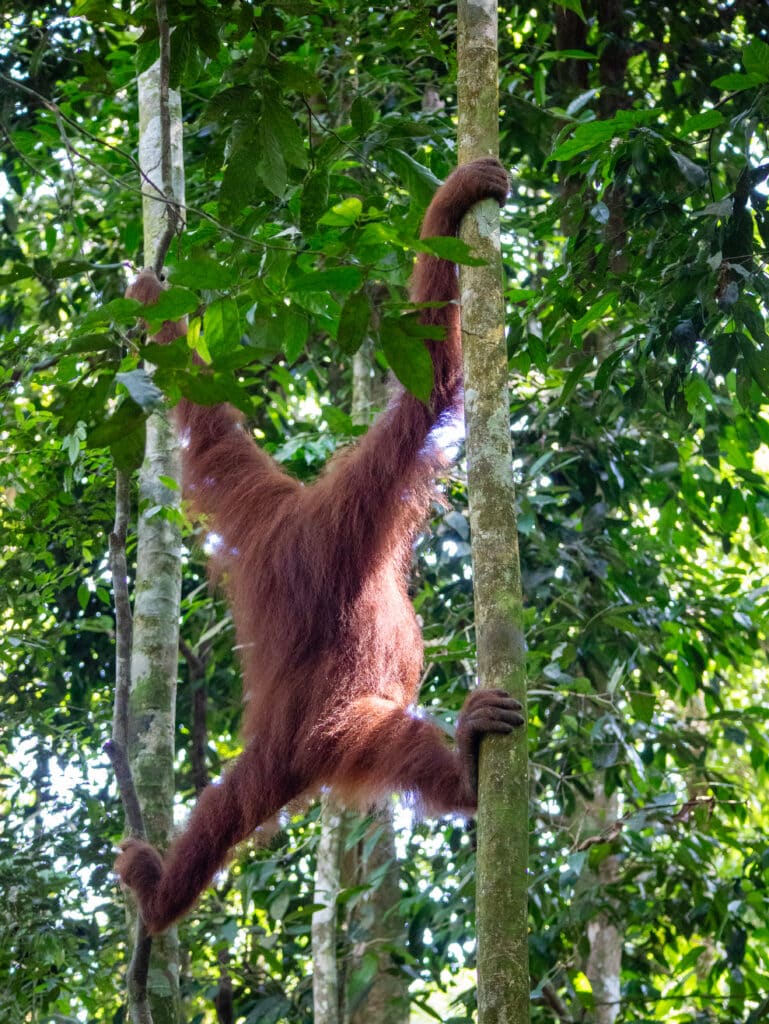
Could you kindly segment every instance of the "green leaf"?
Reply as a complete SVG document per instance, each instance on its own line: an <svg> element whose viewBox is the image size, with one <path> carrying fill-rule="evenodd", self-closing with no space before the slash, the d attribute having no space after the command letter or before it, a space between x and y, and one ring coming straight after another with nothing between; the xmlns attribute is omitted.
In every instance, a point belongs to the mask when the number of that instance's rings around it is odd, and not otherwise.
<svg viewBox="0 0 769 1024"><path fill-rule="evenodd" d="M485 266L486 261L473 256L470 247L461 239L447 236L422 239L415 248L419 251L425 251L433 254L442 259L455 263L470 266Z"/></svg>
<svg viewBox="0 0 769 1024"><path fill-rule="evenodd" d="M565 404L571 394L577 385L593 362L593 356L588 356L581 359L573 368L570 372L563 387L560 397L561 404Z"/></svg>
<svg viewBox="0 0 769 1024"><path fill-rule="evenodd" d="M710 364L712 372L718 376L725 377L734 366L741 349L741 339L744 346L748 347L751 343L746 336L723 332L716 335L712 340L709 347L710 353Z"/></svg>
<svg viewBox="0 0 769 1024"><path fill-rule="evenodd" d="M169 83L171 88L178 90L182 84L192 84L197 78L201 65L201 61L191 25L182 23L176 25L171 35L171 53Z"/></svg>
<svg viewBox="0 0 769 1024"><path fill-rule="evenodd" d="M157 35L148 39L141 38L138 42L136 47L134 60L137 76L148 70L159 58L159 41Z"/></svg>
<svg viewBox="0 0 769 1024"><path fill-rule="evenodd" d="M348 436L356 431L356 428L352 421L351 417L345 412L332 405L325 405L322 410L322 418L329 426L334 433Z"/></svg>
<svg viewBox="0 0 769 1024"><path fill-rule="evenodd" d="M554 149L550 156L550 160L565 161L599 146L603 146L614 137L615 127L612 121L594 121L578 125L573 135Z"/></svg>
<svg viewBox="0 0 769 1024"><path fill-rule="evenodd" d="M133 299L120 298L112 300L103 306L91 310L82 317L80 323L83 327L114 322L126 323L134 319L138 313L144 312L142 307Z"/></svg>
<svg viewBox="0 0 769 1024"><path fill-rule="evenodd" d="M68 347L68 351L79 353L106 351L116 346L116 340L113 335L105 333L89 333L73 337Z"/></svg>
<svg viewBox="0 0 769 1024"><path fill-rule="evenodd" d="M292 363L298 358L305 346L309 332L309 322L306 316L297 309L292 307L283 306L278 308L277 325L282 349L288 363Z"/></svg>
<svg viewBox="0 0 769 1024"><path fill-rule="evenodd" d="M708 182L708 176L706 171L701 167L688 158L674 150L670 150L671 154L681 173L686 180L696 188L702 188Z"/></svg>
<svg viewBox="0 0 769 1024"><path fill-rule="evenodd" d="M376 108L366 99L358 94L351 105L350 114L351 124L357 136L364 135L372 125L374 121L376 113Z"/></svg>
<svg viewBox="0 0 769 1024"><path fill-rule="evenodd" d="M207 307L204 315L203 326L204 335L208 351L214 359L219 355L231 352L239 345L241 332L238 308L233 299L223 298L212 303Z"/></svg>
<svg viewBox="0 0 769 1024"><path fill-rule="evenodd" d="M711 109L689 117L684 123L681 129L681 134L686 135L698 132L711 130L724 123L725 117L719 110Z"/></svg>
<svg viewBox="0 0 769 1024"><path fill-rule="evenodd" d="M371 314L371 305L370 298L365 288L350 295L346 301L341 311L337 335L337 342L340 348L347 354L354 354L363 342L369 325Z"/></svg>
<svg viewBox="0 0 769 1024"><path fill-rule="evenodd" d="M398 320L386 317L382 322L380 335L381 343L389 364L396 376L410 392L426 404L431 397L434 381L434 374L432 360L429 353L422 342L405 331Z"/></svg>
<svg viewBox="0 0 769 1024"><path fill-rule="evenodd" d="M274 139L280 151L285 164L302 169L306 167L308 162L303 136L293 115L283 103L267 96L266 101L266 115L263 121L263 127L266 140L269 135Z"/></svg>
<svg viewBox="0 0 769 1024"><path fill-rule="evenodd" d="M559 5L565 9L570 10L577 14L584 23L586 20L582 7L581 0L559 0Z"/></svg>
<svg viewBox="0 0 769 1024"><path fill-rule="evenodd" d="M200 6L196 8L195 19L192 23L192 31L200 49L210 60L215 60L219 53L220 43L218 32L218 21Z"/></svg>
<svg viewBox="0 0 769 1024"><path fill-rule="evenodd" d="M583 333L586 328L602 319L605 313L613 306L618 294L616 291L610 291L605 294L585 312L585 314L572 324L571 329L572 338L577 335Z"/></svg>
<svg viewBox="0 0 769 1024"><path fill-rule="evenodd" d="M179 369L187 367L189 360L188 344L186 339L182 338L170 344L160 344L151 341L141 348L142 356L155 366L167 369ZM197 322L193 319L192 323Z"/></svg>
<svg viewBox="0 0 769 1024"><path fill-rule="evenodd" d="M769 82L769 46L759 38L755 38L742 50L742 60L744 68L749 75L756 76L761 82Z"/></svg>
<svg viewBox="0 0 769 1024"><path fill-rule="evenodd" d="M647 724L652 722L656 701L654 694L640 691L630 691L629 695L631 706L636 717L640 721Z"/></svg>
<svg viewBox="0 0 769 1024"><path fill-rule="evenodd" d="M197 309L200 304L200 300L197 294L185 288L175 286L162 292L154 305L143 310L143 315L146 320L151 331L156 330L166 321L176 321Z"/></svg>
<svg viewBox="0 0 769 1024"><path fill-rule="evenodd" d="M753 378L768 397L769 395L769 346L753 347L755 346L745 346L743 354L751 374Z"/></svg>
<svg viewBox="0 0 769 1024"><path fill-rule="evenodd" d="M110 444L110 452L117 468L127 473L131 473L140 467L144 458L146 443L146 421L143 419L133 430L123 433Z"/></svg>
<svg viewBox="0 0 769 1024"><path fill-rule="evenodd" d="M354 224L362 212L363 205L361 200L356 197L350 197L335 205L318 220L319 224L331 226L340 226L345 227Z"/></svg>
<svg viewBox="0 0 769 1024"><path fill-rule="evenodd" d="M352 291L360 287L362 280L362 273L358 268L351 266L343 266L326 270L307 273L298 278L291 286L291 292L295 294L304 294L316 292L330 292L334 291L347 292Z"/></svg>
<svg viewBox="0 0 769 1024"><path fill-rule="evenodd" d="M233 267L220 264L211 259L204 258L195 260L185 260L169 268L170 279L174 286L183 286L187 288L196 290L209 289L225 289L231 287L237 280L237 273Z"/></svg>
<svg viewBox="0 0 769 1024"><path fill-rule="evenodd" d="M50 270L49 275L52 279L59 280L74 276L78 276L83 274L92 270L92 264L84 260L68 260L53 264Z"/></svg>
<svg viewBox="0 0 769 1024"><path fill-rule="evenodd" d="M150 412L161 405L163 401L163 394L153 381L151 376L143 368L127 372L120 372L115 375L115 379L126 388L130 396L138 406L146 412Z"/></svg>
<svg viewBox="0 0 769 1024"><path fill-rule="evenodd" d="M258 178L263 176L256 161L260 143L252 136L229 155L222 177L222 183L218 199L220 215L229 222L236 220L253 200L257 190ZM285 167L283 176L285 184Z"/></svg>
<svg viewBox="0 0 769 1024"><path fill-rule="evenodd" d="M595 377L594 386L596 391L601 391L605 388L613 373L621 363L625 355L625 349L620 349L609 356L602 362Z"/></svg>
<svg viewBox="0 0 769 1024"><path fill-rule="evenodd" d="M233 378L226 374L218 374L212 375L208 374L190 374L180 381L180 390L185 397L196 404L209 406L223 402L229 402L241 409L248 410L251 404L247 394Z"/></svg>
<svg viewBox="0 0 769 1024"><path fill-rule="evenodd" d="M300 227L304 235L308 234L314 230L319 216L327 209L329 192L329 173L327 167L321 165L306 178L302 192L301 199Z"/></svg>
<svg viewBox="0 0 769 1024"><path fill-rule="evenodd" d="M548 355L546 346L543 340L535 334L529 334L527 341L527 349L537 369L543 374L547 372L548 368Z"/></svg>
<svg viewBox="0 0 769 1024"><path fill-rule="evenodd" d="M632 131L655 119L659 115L652 109L619 110L616 116L608 120L584 122L579 124L571 137L557 147L550 156L548 160L567 160L582 153L599 147L604 149L607 142L616 137L625 137Z"/></svg>
<svg viewBox="0 0 769 1024"><path fill-rule="evenodd" d="M709 947L702 945L697 945L688 951L674 966L677 978L681 978L684 973L695 966L698 962L701 956L708 951Z"/></svg>
<svg viewBox="0 0 769 1024"><path fill-rule="evenodd" d="M377 956L374 952L368 951L363 956L359 965L352 972L348 983L351 1002L359 1001L370 986L379 969L379 961Z"/></svg>
<svg viewBox="0 0 769 1024"><path fill-rule="evenodd" d="M97 425L88 433L87 442L89 448L96 448L108 446L140 428L145 423L145 416L141 408L131 398L123 400L109 419Z"/></svg>
<svg viewBox="0 0 769 1024"><path fill-rule="evenodd" d="M395 173L402 179L404 187L420 206L427 207L441 182L428 168L414 160L411 156L399 149L388 149L385 157Z"/></svg>
<svg viewBox="0 0 769 1024"><path fill-rule="evenodd" d="M0 274L0 285L5 284L10 284L22 280L32 278L36 276L35 270L31 267L18 262L14 263L11 271L4 274Z"/></svg>
<svg viewBox="0 0 769 1024"><path fill-rule="evenodd" d="M711 85L723 91L733 92L737 92L752 88L762 84L763 79L758 76L751 74L729 73L712 81Z"/></svg>
<svg viewBox="0 0 769 1024"><path fill-rule="evenodd" d="M278 198L282 198L287 184L287 175L286 162L279 139L269 124L268 118L263 117L259 125L259 149L257 154L258 158L254 166L252 157L252 174L254 170L267 188Z"/></svg>

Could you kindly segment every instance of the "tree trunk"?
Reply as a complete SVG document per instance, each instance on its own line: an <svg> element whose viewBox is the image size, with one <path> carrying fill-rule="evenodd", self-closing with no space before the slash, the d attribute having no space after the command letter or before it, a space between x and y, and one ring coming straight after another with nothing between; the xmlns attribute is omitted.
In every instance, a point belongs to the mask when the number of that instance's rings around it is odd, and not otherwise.
<svg viewBox="0 0 769 1024"><path fill-rule="evenodd" d="M593 994L595 1024L613 1024L620 1012L621 967L624 938L616 923L618 914L602 910L587 925L589 952L584 971L590 982ZM614 118L619 110L630 105L624 85L628 56L626 20L622 0L597 0L596 9L598 25L604 41L599 64L599 78L601 85L599 112L601 119ZM617 166L615 182L605 191L604 200L609 210L609 218L604 230L605 242L609 250L609 265L613 273L624 274L627 270L627 235L625 217L627 197L622 168ZM595 794L591 800L585 802L585 827L590 834L599 834L611 828L618 818L617 793L607 796L605 790L606 772L595 771ZM600 862L597 871L586 869L579 883L596 887L598 902L602 901L601 892L617 878L618 858L610 854ZM598 358L602 359L609 350L609 337L597 332L591 341ZM607 680L591 677L593 684L600 693L604 688Z"/></svg>
<svg viewBox="0 0 769 1024"><path fill-rule="evenodd" d="M313 986L314 1024L340 1024L339 974L337 964L337 900L340 888L340 870L343 842L343 830L344 814L327 794L322 798L321 823L321 833L318 846L315 881L314 902L320 909L315 910L312 917L311 933L313 964Z"/></svg>
<svg viewBox="0 0 769 1024"><path fill-rule="evenodd" d="M525 704L525 651L509 418L508 375L500 253L499 211L492 201L480 204L463 225L462 236L487 265L460 269L468 476L479 686L503 688ZM527 933L528 786L526 729L521 729L506 737L490 736L482 742L479 772L477 891L478 991L479 1024L525 1024L529 1019L529 981ZM497 0L461 0L458 6L458 89L460 162L498 153Z"/></svg>
<svg viewBox="0 0 769 1024"><path fill-rule="evenodd" d="M369 1020L382 1024L405 1024L409 1017L408 988L405 977L391 971L392 959L385 946L403 939L403 923L395 908L400 895L398 863L395 852L392 807L388 806L378 815L361 842L347 854L343 855L345 840L361 819L355 814L337 812L324 797L322 813L322 829L317 858L315 902L327 905L313 917L314 1000L316 1020L334 1024L340 1018L347 1024L366 1024ZM365 942L356 944L377 954L377 970L364 995L350 1008L346 989L350 971L339 972L336 960L337 925L335 912L330 926L326 918L332 891L334 901L340 889L361 885L378 869L385 871L376 888L358 905L347 910L347 930L365 929ZM373 356L373 339L367 338L354 357L351 414L352 421L359 425L371 424L376 412L386 401L386 387L382 374L377 372ZM373 316L377 318L379 294L372 294ZM351 960L353 971L361 958L352 953ZM365 848L369 851L365 859L362 852ZM335 1006L338 1017L333 1016Z"/></svg>
<svg viewBox="0 0 769 1024"><path fill-rule="evenodd" d="M158 412L148 419L145 458L139 476L139 510L134 610L134 629L129 706L129 757L149 841L162 850L169 845L173 829L175 700L177 680L181 584L180 483L180 462L177 435L165 412ZM160 198L170 188L178 204L183 205L183 165L181 145L181 104L177 93L170 96L172 152L172 181L163 182L160 112L160 70L158 62L139 77L140 163L144 177L142 181L145 264L153 266L161 238L167 232L166 203ZM154 940L147 988L154 1024L176 1024L180 1018L179 972L179 943L175 928ZM176 488L167 487L162 478L178 482Z"/></svg>
<svg viewBox="0 0 769 1024"><path fill-rule="evenodd" d="M623 936L617 926L614 915L603 909L587 923L587 933L589 952L584 969L591 986L594 1003L594 1024L614 1024L620 1010L620 974L623 945ZM600 773L600 780L593 798L584 804L584 832L590 835L601 835L617 821L618 813L617 793L607 796L603 788L603 777L605 773ZM616 855L610 854L601 861L596 871L586 868L580 879L580 887L587 886L596 890L594 902L605 903L602 893L617 878L618 860Z"/></svg>
<svg viewBox="0 0 769 1024"><path fill-rule="evenodd" d="M357 877L351 878L349 884L362 885L378 875L375 885L355 907L351 916L365 938L361 944L364 951L374 953L377 962L376 971L364 995L350 1011L347 1024L408 1024L410 1013L407 977L395 969L389 947L404 941L404 924L398 909L400 894L399 880L400 872L396 853L392 804L377 814L358 847L354 860Z"/></svg>
<svg viewBox="0 0 769 1024"><path fill-rule="evenodd" d="M404 939L404 924L396 908L400 895L398 862L395 849L392 803L378 813L353 856L344 858L343 864L344 884L354 886L365 884L380 868L384 873L376 886L359 905L351 909L349 925L365 923L366 945L376 952L378 964L376 973L365 995L346 1016L346 1024L367 1024L372 1021L382 1024L407 1024L409 1017L408 985L405 976L392 971L392 956L382 947ZM354 357L351 419L358 425L370 424L387 399L386 381L375 365L373 339L367 338ZM372 289L372 328L377 326L382 295L380 290ZM347 832L356 820L347 815Z"/></svg>

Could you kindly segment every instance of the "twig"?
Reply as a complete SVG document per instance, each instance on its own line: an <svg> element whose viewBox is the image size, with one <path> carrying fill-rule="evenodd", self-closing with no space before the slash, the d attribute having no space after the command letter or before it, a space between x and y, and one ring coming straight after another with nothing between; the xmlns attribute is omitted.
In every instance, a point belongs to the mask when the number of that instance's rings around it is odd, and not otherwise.
<svg viewBox="0 0 769 1024"><path fill-rule="evenodd" d="M542 1000L553 1012L559 1021L563 1024L572 1024L573 1019L566 1005L560 997L551 983L548 982L543 985L541 991Z"/></svg>
<svg viewBox="0 0 769 1024"><path fill-rule="evenodd" d="M146 928L140 916L138 916L132 957L129 966L127 976L127 986L129 994L130 1014L132 1024L154 1024L147 994L147 984L152 943L152 937L147 934Z"/></svg>
<svg viewBox="0 0 769 1024"><path fill-rule="evenodd" d="M220 970L220 976L218 988L214 1000L218 1024L233 1024L234 1016L233 986L229 970L229 961L230 957L228 949L224 948L220 950L217 956Z"/></svg>
<svg viewBox="0 0 769 1024"><path fill-rule="evenodd" d="M156 273L160 278L168 250L174 238L183 229L183 219L180 207L174 193L172 175L172 157L171 118L169 98L170 92L170 30L166 0L156 0L156 12L159 34L159 98L161 169L161 188L166 204L166 228L157 245L153 267Z"/></svg>

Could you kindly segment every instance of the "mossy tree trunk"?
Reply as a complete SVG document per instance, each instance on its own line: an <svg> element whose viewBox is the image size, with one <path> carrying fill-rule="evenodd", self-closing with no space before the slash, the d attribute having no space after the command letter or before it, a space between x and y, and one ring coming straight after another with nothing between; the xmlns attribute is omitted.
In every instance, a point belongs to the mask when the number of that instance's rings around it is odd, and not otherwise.
<svg viewBox="0 0 769 1024"><path fill-rule="evenodd" d="M313 999L314 1019L315 1024L339 1024L340 1012L339 972L337 962L337 901L340 889L340 879L344 826L344 811L335 804L332 796L325 794L322 799L321 810L321 830L318 844L315 878L314 901L318 908L312 914Z"/></svg>
<svg viewBox="0 0 769 1024"><path fill-rule="evenodd" d="M128 730L130 764L143 814L148 840L162 850L169 845L173 830L175 706L178 660L180 600L181 595L180 462L176 432L166 410L152 414L148 420L145 455L139 478L139 508L134 608L134 626ZM162 136L161 126L160 67L158 62L139 77L140 161L142 173L144 244L145 265L152 266L168 226L166 194L171 193L181 208L183 204L183 163L181 141L181 106L178 94L169 94L171 133L171 179L165 182ZM180 1018L179 971L179 944L175 928L154 940L148 980L148 993L154 1024L177 1024Z"/></svg>
<svg viewBox="0 0 769 1024"><path fill-rule="evenodd" d="M499 209L490 201L479 205L463 226L462 236L486 262L485 266L460 269L468 475L479 686L505 689L526 705L525 650L509 417L508 374L500 252ZM528 787L526 729L505 737L487 737L480 748L477 887L478 987L478 1024L525 1024L529 1019L529 980L527 934ZM498 153L497 0L460 0L458 8L459 163Z"/></svg>

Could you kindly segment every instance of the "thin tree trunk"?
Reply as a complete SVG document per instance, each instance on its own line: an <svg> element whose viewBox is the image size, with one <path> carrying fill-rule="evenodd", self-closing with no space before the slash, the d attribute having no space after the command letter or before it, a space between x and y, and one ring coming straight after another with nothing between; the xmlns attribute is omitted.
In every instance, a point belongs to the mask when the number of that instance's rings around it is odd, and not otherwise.
<svg viewBox="0 0 769 1024"><path fill-rule="evenodd" d="M364 949L374 953L377 959L377 970L364 996L349 1013L349 1024L408 1024L410 1013L407 978L405 974L395 970L389 947L404 941L404 923L397 906L400 897L399 866L396 854L392 804L387 806L375 816L356 852L355 863L357 878L350 879L350 884L363 885L378 872L383 872L376 885L353 910L354 919L363 925Z"/></svg>
<svg viewBox="0 0 769 1024"><path fill-rule="evenodd" d="M312 914L311 934L313 963L313 986L314 1024L340 1024L340 1010L339 975L337 961L337 900L340 888L340 881L344 812L334 804L333 798L326 794L322 797L321 816L321 832L318 846L315 882L314 903L319 907Z"/></svg>
<svg viewBox="0 0 769 1024"><path fill-rule="evenodd" d="M621 972L624 936L617 924L619 917L617 905L610 905L609 909L601 911L586 924L589 950L584 969L592 987L595 1024L613 1024L620 1012ZM599 66L600 93L599 114L602 119L613 118L621 108L630 106L624 87L628 56L626 21L622 0L597 0L595 7L599 28L604 40ZM619 165L616 170L617 179L606 191L604 199L609 211L609 219L605 227L605 238L609 253L609 266L615 274L624 274L627 269L625 209L627 198L622 169ZM597 771L595 775L595 789L593 798L585 802L585 828L591 834L599 834L612 827L619 815L617 793L607 796L605 789L606 771ZM618 858L612 854L601 861L596 871L586 867L579 884L594 886L598 895L617 879L619 865ZM609 337L598 334L593 340L599 359L608 351ZM595 689L602 693L607 680L591 677Z"/></svg>
<svg viewBox="0 0 769 1024"><path fill-rule="evenodd" d="M403 938L403 924L395 908L399 895L399 870L395 853L392 808L388 807L378 815L360 844L347 855L343 853L346 838L357 825L359 817L351 813L339 813L328 799L323 799L321 833L317 858L315 902L326 905L313 916L313 990L316 1022L358 1024L373 1020L378 1024L405 1024L409 1017L408 988L404 977L391 972L392 958L384 947ZM376 888L361 905L348 910L348 927L355 925L364 912L367 920L365 948L376 950L379 963L377 973L363 998L350 1010L345 990L349 971L340 970L336 959L337 921L335 911L331 927L331 893L335 901L341 888L362 885L373 872L386 865L385 873ZM373 341L368 337L354 357L351 414L353 424L370 425L376 412L386 402L386 388L382 373L377 372L373 356ZM378 314L379 294L371 294L375 319ZM364 861L361 850L370 847L374 832L377 836Z"/></svg>
<svg viewBox="0 0 769 1024"><path fill-rule="evenodd" d="M170 844L173 828L175 699L177 682L181 581L181 537L178 523L180 504L180 462L177 435L165 412L154 413L148 420L145 459L139 476L139 510L134 610L134 629L129 706L129 757L149 841L163 850ZM171 151L163 153L163 138L170 133L163 129L161 93L164 87L159 62L139 76L140 160L142 174L145 265L156 265L169 233L169 198L183 205L183 164L181 144L181 106L178 94L169 94ZM180 1020L179 969L179 944L175 928L153 942L148 989L154 1024L176 1024ZM176 481L177 487L168 487L162 479Z"/></svg>
<svg viewBox="0 0 769 1024"><path fill-rule="evenodd" d="M616 915L609 910L601 910L586 923L589 952L583 969L590 983L594 1002L594 1024L614 1024L620 1010L620 974L623 945L623 936L616 924ZM618 794L607 795L603 787L605 773L601 772L594 797L584 802L584 834L599 835L616 823L618 816ZM614 853L601 860L597 870L587 869L580 876L579 886L594 889L598 900L602 902L600 894L617 879L618 859Z"/></svg>
<svg viewBox="0 0 769 1024"><path fill-rule="evenodd" d="M487 261L484 267L460 269L468 475L479 686L503 688L526 704L525 648L509 420L508 373L504 323L498 208L491 201L481 204L465 222L461 236ZM478 981L478 1024L526 1024L529 1019L529 978L527 936L528 783L526 729L505 737L488 737L482 742L479 772L477 891ZM458 7L458 89L460 162L498 153L497 0L460 0Z"/></svg>
<svg viewBox="0 0 769 1024"><path fill-rule="evenodd" d="M345 1015L346 1024L367 1024L372 1021L382 1024L407 1024L409 1017L408 986L404 975L394 972L391 954L384 947L403 939L404 925L396 907L399 899L399 867L395 849L392 803L378 813L353 856L343 858L343 877L343 884L357 886L365 883L375 871L384 867L384 874L375 889L368 893L362 903L348 911L351 925L365 916L365 934L366 948L375 950L378 962L377 972L363 999ZM370 425L379 409L386 403L387 391L385 378L375 365L373 339L367 337L353 359L352 421L358 425ZM372 308L372 329L377 329L382 295L381 289L373 288L371 292ZM347 814L343 827L346 834L355 825L357 818Z"/></svg>

